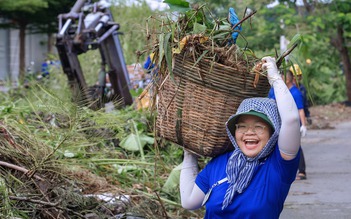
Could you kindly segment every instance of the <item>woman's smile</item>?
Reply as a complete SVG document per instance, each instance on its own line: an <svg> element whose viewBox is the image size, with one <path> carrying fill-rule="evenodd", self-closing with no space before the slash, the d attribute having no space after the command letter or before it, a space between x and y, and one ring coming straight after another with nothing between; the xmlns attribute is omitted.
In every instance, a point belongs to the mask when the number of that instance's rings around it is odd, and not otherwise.
<svg viewBox="0 0 351 219"><path fill-rule="evenodd" d="M235 131L235 138L238 145L242 152L248 157L253 157L257 156L267 143L270 137L270 125L266 123L263 119L253 115L243 115L239 117L236 130ZM269 128L263 128L267 126Z"/></svg>

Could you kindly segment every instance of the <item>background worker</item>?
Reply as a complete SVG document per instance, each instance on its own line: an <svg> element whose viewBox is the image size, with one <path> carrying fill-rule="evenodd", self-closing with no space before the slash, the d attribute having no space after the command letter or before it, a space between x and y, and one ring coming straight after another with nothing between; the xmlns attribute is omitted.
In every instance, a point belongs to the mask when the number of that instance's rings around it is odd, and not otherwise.
<svg viewBox="0 0 351 219"><path fill-rule="evenodd" d="M154 53L151 53L146 59L143 65L143 68L148 72L146 73L151 73L153 69L155 66Z"/></svg>
<svg viewBox="0 0 351 219"><path fill-rule="evenodd" d="M307 132L307 120L305 114L304 107L304 103L303 96L299 89L295 86L293 73L289 69L284 76L284 74L281 75L294 99L298 109L300 118L301 125L300 130L301 134L301 138L305 136ZM301 149L300 161L299 164L298 173L296 177L297 180L303 180L307 179L306 172L306 165L303 150ZM269 93L269 98L276 99L275 96L273 88L272 88Z"/></svg>
<svg viewBox="0 0 351 219"><path fill-rule="evenodd" d="M299 65L295 64L294 65L290 67L290 71L294 73L294 83L299 89L303 97L304 106L304 110L305 114L308 124L312 124L312 120L310 117L309 104L307 96L307 91L304 85L303 84L303 75Z"/></svg>

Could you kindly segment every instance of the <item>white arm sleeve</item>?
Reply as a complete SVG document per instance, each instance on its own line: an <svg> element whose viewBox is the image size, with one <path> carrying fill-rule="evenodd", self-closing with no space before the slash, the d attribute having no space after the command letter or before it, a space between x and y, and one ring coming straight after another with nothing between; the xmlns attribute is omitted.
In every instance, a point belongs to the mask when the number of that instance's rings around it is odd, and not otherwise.
<svg viewBox="0 0 351 219"><path fill-rule="evenodd" d="M293 159L296 155L299 149L301 136L300 131L300 120L298 110L295 102L289 90L282 79L274 82L273 85L278 108L282 123L280 132L279 134L278 143L281 153L285 154L284 158L289 159Z"/></svg>
<svg viewBox="0 0 351 219"><path fill-rule="evenodd" d="M269 82L274 89L274 92L277 104L278 109L281 119L282 123L281 128L279 135L278 142L279 148L283 158L287 160L293 159L296 155L299 149L300 145L300 119L298 110L296 104L292 95L282 78L280 76L274 58L270 57L265 57L261 60L265 63L261 66L267 69L267 75Z"/></svg>
<svg viewBox="0 0 351 219"><path fill-rule="evenodd" d="M184 151L184 156L181 173L180 176L180 189L181 203L183 208L187 209L192 210L200 208L203 200L205 196L204 192L195 184L195 180L198 173L198 168L197 157L189 152L185 150Z"/></svg>

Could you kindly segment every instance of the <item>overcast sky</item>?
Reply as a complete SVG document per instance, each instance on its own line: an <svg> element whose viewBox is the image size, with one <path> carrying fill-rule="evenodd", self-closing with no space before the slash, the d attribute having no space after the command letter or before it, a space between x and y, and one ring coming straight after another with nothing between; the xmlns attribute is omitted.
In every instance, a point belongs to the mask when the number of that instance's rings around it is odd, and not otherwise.
<svg viewBox="0 0 351 219"><path fill-rule="evenodd" d="M162 4L163 0L145 0L152 10L157 10L155 9L162 10L168 8L168 5L164 3L163 2ZM130 4L137 4L140 2L136 0L126 0L127 4L129 3Z"/></svg>
<svg viewBox="0 0 351 219"><path fill-rule="evenodd" d="M146 0L146 2L150 5L151 9L155 10L156 9L161 10L169 7L168 6L168 5L164 3L163 2L162 4L163 0Z"/></svg>

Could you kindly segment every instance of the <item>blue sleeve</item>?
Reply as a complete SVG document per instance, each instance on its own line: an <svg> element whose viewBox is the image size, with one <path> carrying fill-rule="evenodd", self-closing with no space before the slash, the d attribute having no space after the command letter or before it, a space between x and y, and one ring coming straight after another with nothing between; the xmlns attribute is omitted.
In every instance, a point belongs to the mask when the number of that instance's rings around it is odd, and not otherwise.
<svg viewBox="0 0 351 219"><path fill-rule="evenodd" d="M296 173L298 169L300 156L301 146L295 158L291 160L284 160L281 156L279 149L279 147L278 146L274 152L273 151L273 156L276 158L271 160L276 164L273 165L279 168L279 173L283 182L290 184L294 181L296 177Z"/></svg>
<svg viewBox="0 0 351 219"><path fill-rule="evenodd" d="M309 103L308 105L307 91L303 84L300 84L300 85L299 89L301 93L303 98L304 105L305 111L307 107L308 109Z"/></svg>
<svg viewBox="0 0 351 219"><path fill-rule="evenodd" d="M211 162L209 162L201 172L200 170L200 172L196 178L195 182L198 187L206 194L210 187L209 183L209 179L208 174L210 168L211 170Z"/></svg>
<svg viewBox="0 0 351 219"><path fill-rule="evenodd" d="M299 109L304 109L304 104L303 100L302 95L299 95L296 99L296 104L298 109L301 110Z"/></svg>
<svg viewBox="0 0 351 219"><path fill-rule="evenodd" d="M271 87L268 94L268 98L273 99L275 99L275 96L273 87Z"/></svg>
<svg viewBox="0 0 351 219"><path fill-rule="evenodd" d="M307 98L307 91L305 87L301 84L300 83L299 89L302 95L304 100L308 99Z"/></svg>
<svg viewBox="0 0 351 219"><path fill-rule="evenodd" d="M304 100L302 95L298 88L294 87L295 88L290 89L291 92L296 104L298 109L301 110L299 109L304 109Z"/></svg>

